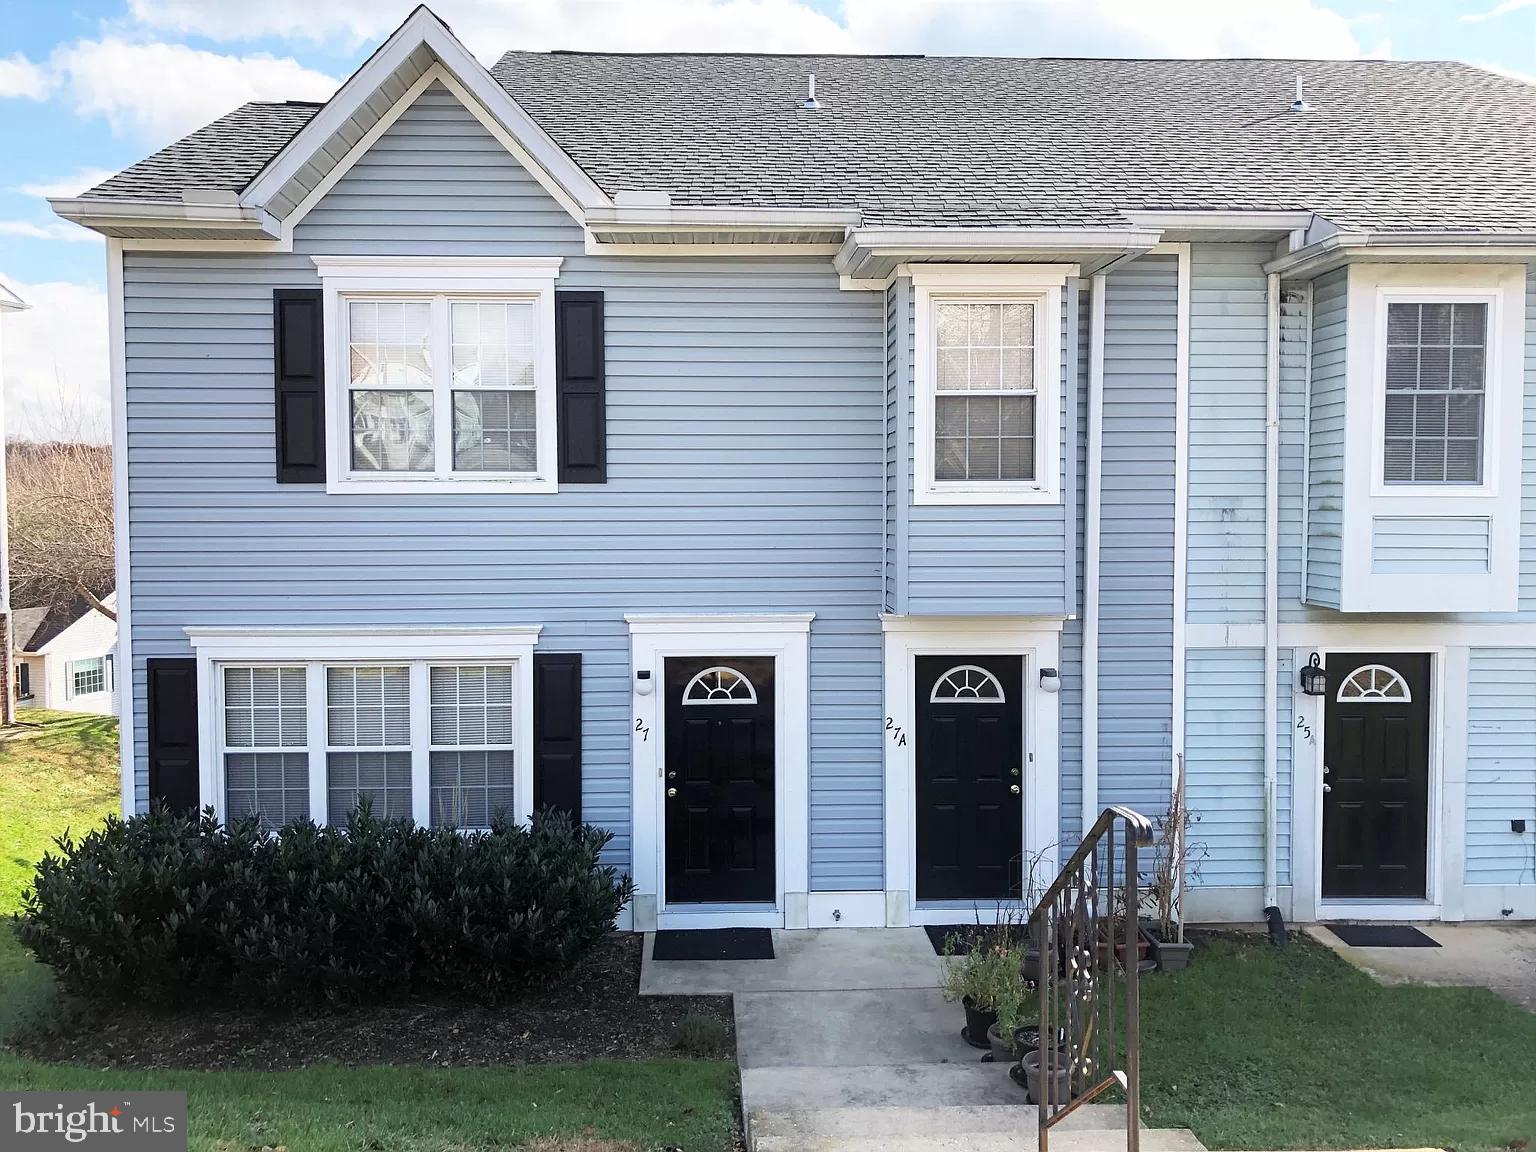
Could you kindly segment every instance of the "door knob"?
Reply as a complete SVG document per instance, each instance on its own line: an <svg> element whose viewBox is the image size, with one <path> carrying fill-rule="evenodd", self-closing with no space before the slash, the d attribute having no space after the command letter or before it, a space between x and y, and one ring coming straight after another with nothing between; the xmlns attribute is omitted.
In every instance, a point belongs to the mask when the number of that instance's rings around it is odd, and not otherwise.
<svg viewBox="0 0 1536 1152"><path fill-rule="evenodd" d="M1017 784L1010 785L1010 793L1018 796L1021 792L1021 787Z"/></svg>
<svg viewBox="0 0 1536 1152"><path fill-rule="evenodd" d="M674 787L669 787L666 791L667 798L673 798L677 796L677 789Z"/></svg>
<svg viewBox="0 0 1536 1152"><path fill-rule="evenodd" d="M1322 786L1322 791L1326 794L1331 792L1331 787L1328 783L1324 782Z"/></svg>

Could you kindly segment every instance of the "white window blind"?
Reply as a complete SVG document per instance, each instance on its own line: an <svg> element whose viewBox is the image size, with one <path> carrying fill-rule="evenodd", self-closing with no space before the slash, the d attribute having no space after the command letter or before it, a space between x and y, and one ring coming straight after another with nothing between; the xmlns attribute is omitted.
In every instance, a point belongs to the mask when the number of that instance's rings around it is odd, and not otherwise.
<svg viewBox="0 0 1536 1152"><path fill-rule="evenodd" d="M349 817L364 796L369 797L373 816L409 819L412 813L410 703L410 679L408 667L364 667L330 667L326 669L327 785L328 818L336 823Z"/></svg>
<svg viewBox="0 0 1536 1152"><path fill-rule="evenodd" d="M1387 313L1384 479L1387 484L1477 484L1482 483L1488 323L1488 305L1481 302L1389 302Z"/></svg>
<svg viewBox="0 0 1536 1152"><path fill-rule="evenodd" d="M431 818L434 825L449 827L486 827L498 816L515 814L514 761L515 703L514 670L512 665L484 666L435 666L430 669L431 742L430 761Z"/></svg>
<svg viewBox="0 0 1536 1152"><path fill-rule="evenodd" d="M935 481L965 481L1034 480L1036 455L1035 304L1023 302L942 302L936 302L934 320L936 336L934 474Z"/></svg>
<svg viewBox="0 0 1536 1152"><path fill-rule="evenodd" d="M309 816L309 759L305 748L307 740L306 670L301 667L226 667L223 671L223 753L226 817L233 820L256 814L268 830Z"/></svg>

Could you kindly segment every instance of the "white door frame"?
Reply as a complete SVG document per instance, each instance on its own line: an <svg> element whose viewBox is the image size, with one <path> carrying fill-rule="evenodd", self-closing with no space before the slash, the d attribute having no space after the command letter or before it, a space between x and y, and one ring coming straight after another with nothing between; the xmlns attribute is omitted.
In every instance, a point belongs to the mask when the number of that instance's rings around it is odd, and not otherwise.
<svg viewBox="0 0 1536 1152"><path fill-rule="evenodd" d="M807 927L809 831L809 632L814 613L771 615L625 615L631 632L632 748L632 867L636 891L633 917L635 929L742 927ZM668 908L665 902L665 659L701 656L775 658L775 901L773 906L689 904ZM642 693L641 672L649 672L650 691Z"/></svg>
<svg viewBox="0 0 1536 1152"><path fill-rule="evenodd" d="M1430 656L1430 690L1425 898L1324 899L1321 892L1323 859L1322 832L1323 806L1322 773L1325 744L1325 696L1307 696L1296 690L1298 714L1313 730L1310 758L1293 754L1292 801L1292 866L1295 902L1292 913L1297 920L1424 920L1441 918L1444 895L1445 836L1449 823L1443 810L1447 696L1446 687L1447 652L1446 645L1362 642L1295 649L1295 667L1299 670L1316 650L1327 668L1331 657L1370 652L1424 654ZM1349 670L1339 665L1329 667L1328 693L1335 694ZM1293 731L1293 749L1301 749L1304 743L1302 735ZM1461 693L1461 708L1465 713L1465 692ZM1303 764L1310 761L1310 769L1303 771Z"/></svg>
<svg viewBox="0 0 1536 1152"><path fill-rule="evenodd" d="M952 903L918 906L915 896L916 859L915 734L915 658L928 655L979 656L1016 655L1024 658L1023 741L1024 760L1023 849L1026 860L1039 855L1042 874L1048 880L1055 874L1059 836L1059 693L1047 693L1038 685L1042 668L1059 668L1061 617L919 617L882 615L884 638L885 699L884 810L885 878L888 927L953 922L958 910ZM965 905L967 913L974 906L985 915L1001 902L972 902Z"/></svg>

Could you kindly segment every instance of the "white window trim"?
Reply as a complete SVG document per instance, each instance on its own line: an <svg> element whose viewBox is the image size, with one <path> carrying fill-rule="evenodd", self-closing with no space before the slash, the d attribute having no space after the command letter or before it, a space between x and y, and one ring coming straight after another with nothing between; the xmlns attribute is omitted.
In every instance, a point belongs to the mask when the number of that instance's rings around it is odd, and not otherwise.
<svg viewBox="0 0 1536 1152"><path fill-rule="evenodd" d="M541 628L535 625L492 628L333 628L189 627L185 630L195 652L198 668L200 793L222 821L226 817L223 745L222 666L304 666L308 669L307 710L311 820L323 823L327 816L327 750L325 666L407 666L411 667L413 819L422 826L430 825L430 711L428 681L430 665L514 664L517 708L514 750L515 819L524 823L531 821L533 786L533 653Z"/></svg>
<svg viewBox="0 0 1536 1152"><path fill-rule="evenodd" d="M1451 288L1443 285L1377 287L1375 318L1372 414L1371 496L1377 498L1424 497L1438 499L1497 497L1499 488L1498 463L1502 438L1494 421L1500 413L1499 403L1506 366L1502 359L1502 295L1493 288ZM1390 305L1396 303L1484 303L1487 307L1481 483L1475 485L1426 482L1385 482L1385 415L1387 395L1387 318Z"/></svg>
<svg viewBox="0 0 1536 1152"><path fill-rule="evenodd" d="M563 259L539 257L403 257L312 256L321 279L323 296L328 493L516 492L549 494L557 491L557 418L555 386L554 284ZM537 467L532 475L423 474L417 478L394 474L381 477L351 471L350 368L345 304L348 298L420 298L430 296L516 298L535 304L535 365L537 436ZM445 437L451 437L451 420L445 427L440 382L434 381L434 443L441 464ZM445 338L446 308L434 307L434 348Z"/></svg>
<svg viewBox="0 0 1536 1152"><path fill-rule="evenodd" d="M1064 285L1077 268L1070 265L936 265L911 267L915 300L913 378L915 409L913 502L917 505L1050 505L1060 503L1061 376L1062 366L1061 332ZM937 349L935 302L953 300L1026 302L1035 304L1035 479L1031 481L937 481L934 476Z"/></svg>
<svg viewBox="0 0 1536 1152"><path fill-rule="evenodd" d="M1423 611L1426 605L1423 575L1374 572L1371 552L1376 517L1469 517L1489 520L1490 565L1487 573L1435 576L1436 611L1514 611L1518 602L1526 319L1526 268L1522 265L1431 265L1353 263L1348 266L1346 356L1347 374L1340 588L1340 610L1347 612ZM1477 486L1384 483L1386 303L1421 300L1489 303L1489 324L1485 386L1483 482Z"/></svg>

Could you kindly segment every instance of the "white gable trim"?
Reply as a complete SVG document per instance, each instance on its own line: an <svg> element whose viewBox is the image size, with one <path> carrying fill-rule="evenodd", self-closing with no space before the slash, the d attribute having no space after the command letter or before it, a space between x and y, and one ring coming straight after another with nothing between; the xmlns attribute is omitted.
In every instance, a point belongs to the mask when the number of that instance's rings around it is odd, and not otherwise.
<svg viewBox="0 0 1536 1152"><path fill-rule="evenodd" d="M249 184L240 199L244 206L265 206L320 150L378 88L419 47L426 44L439 59L424 75L439 79L580 222L586 208L612 205L608 197L500 85L431 11L422 6L344 83L338 92ZM392 123L420 90L415 83L384 118ZM355 145L337 167L346 170L360 153ZM308 206L313 193L288 216L296 217Z"/></svg>

